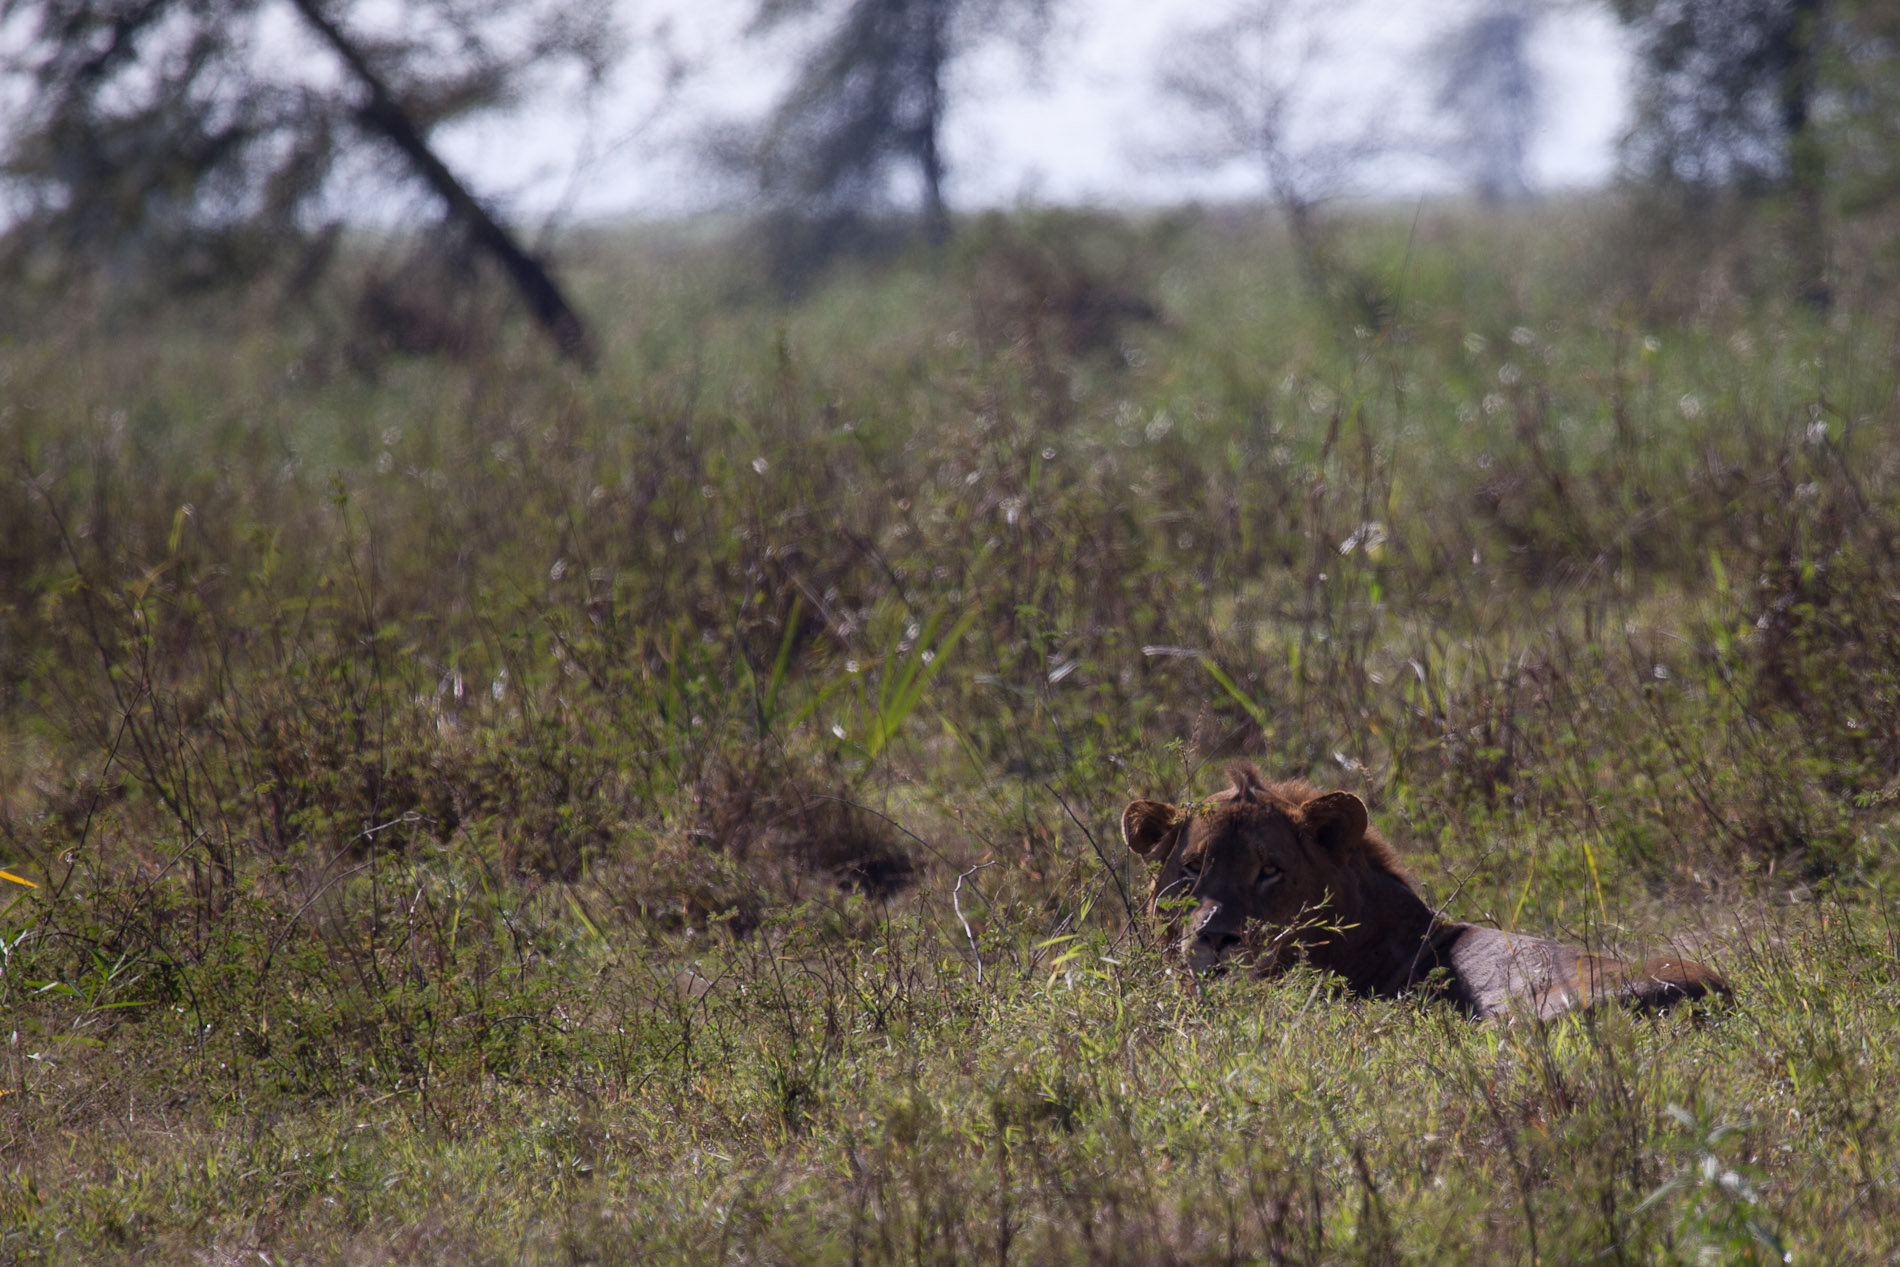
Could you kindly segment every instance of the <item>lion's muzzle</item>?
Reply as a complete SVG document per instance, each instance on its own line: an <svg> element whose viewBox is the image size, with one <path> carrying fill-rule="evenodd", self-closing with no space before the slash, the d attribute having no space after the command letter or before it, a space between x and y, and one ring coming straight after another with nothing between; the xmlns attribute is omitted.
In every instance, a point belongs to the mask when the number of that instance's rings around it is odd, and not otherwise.
<svg viewBox="0 0 1900 1267"><path fill-rule="evenodd" d="M1218 970L1227 954L1240 945L1243 939L1226 916L1221 902L1209 901L1200 904L1189 919L1186 932L1175 947L1183 962L1197 973L1208 973Z"/></svg>

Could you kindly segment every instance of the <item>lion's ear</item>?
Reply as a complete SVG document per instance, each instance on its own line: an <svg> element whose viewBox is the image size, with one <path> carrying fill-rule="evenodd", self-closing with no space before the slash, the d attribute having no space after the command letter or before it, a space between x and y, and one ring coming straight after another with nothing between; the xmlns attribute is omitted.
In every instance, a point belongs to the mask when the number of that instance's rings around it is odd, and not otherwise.
<svg viewBox="0 0 1900 1267"><path fill-rule="evenodd" d="M1345 792L1334 792L1314 798L1302 805L1302 816L1312 828L1317 842L1330 853L1346 849L1364 837L1369 825L1367 809L1356 796Z"/></svg>
<svg viewBox="0 0 1900 1267"><path fill-rule="evenodd" d="M1122 838L1131 850L1149 861L1161 861L1184 816L1178 808L1166 803L1149 800L1135 800L1125 808L1121 820Z"/></svg>

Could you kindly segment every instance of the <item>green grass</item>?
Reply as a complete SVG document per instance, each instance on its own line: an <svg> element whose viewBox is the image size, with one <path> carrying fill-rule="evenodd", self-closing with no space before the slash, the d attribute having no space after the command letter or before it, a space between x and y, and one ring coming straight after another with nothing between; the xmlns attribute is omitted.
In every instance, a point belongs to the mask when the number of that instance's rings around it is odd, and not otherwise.
<svg viewBox="0 0 1900 1267"><path fill-rule="evenodd" d="M1556 206L1505 217L1436 211L1351 225L1338 295L1306 295L1277 235L1213 213L1135 223L1049 211L983 220L945 251L843 270L793 303L765 294L744 241L607 233L577 245L573 272L603 328L602 374L575 379L514 330L464 360L364 360L343 304L290 320L257 299L145 317L68 305L0 344L0 869L40 887L0 881L0 1261L413 1262L1890 1262L1900 1250L1894 834L1900 822L1900 464L1891 252L1865 229L1828 318L1776 300L1768 250L1737 276L1668 244L1638 252L1610 207ZM1147 881L1114 827L1128 798L1205 794L1232 757L1361 793L1430 898L1453 914L1643 954L1670 946L1717 964L1737 985L1734 1009L1654 1022L1612 1013L1541 1026L1476 1026L1427 1005L1346 1000L1312 974L1189 988L1129 921Z"/></svg>

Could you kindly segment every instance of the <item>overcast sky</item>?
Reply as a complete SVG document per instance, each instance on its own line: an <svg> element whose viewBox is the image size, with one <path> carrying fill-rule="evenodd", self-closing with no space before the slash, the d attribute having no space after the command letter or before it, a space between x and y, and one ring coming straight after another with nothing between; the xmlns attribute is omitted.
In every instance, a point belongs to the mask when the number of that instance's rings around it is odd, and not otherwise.
<svg viewBox="0 0 1900 1267"><path fill-rule="evenodd" d="M707 205L717 196L690 158L693 140L709 120L758 118L781 91L810 31L791 30L769 41L745 38L752 0L624 0L631 54L610 83L590 96L562 87L530 113L463 126L441 138L451 161L483 191L519 214L675 216ZM1233 10L1232 0L1068 0L1036 67L1003 48L988 49L958 66L947 130L951 202L961 209L1021 201L1144 205L1257 194L1257 178L1245 171L1187 174L1156 160L1171 142L1166 116L1153 86L1156 53L1176 29L1211 24ZM1626 111L1626 55L1617 26L1602 8L1582 3L1555 7L1541 24L1532 52L1546 91L1544 118L1533 149L1532 176L1540 189L1589 186L1609 177ZM1334 91L1346 86L1373 108L1402 112L1421 95L1420 49L1472 0L1369 0L1328 33L1332 59L1323 78ZM1393 160L1367 173L1358 191L1373 197L1405 196L1453 187L1447 174L1416 161ZM664 48L696 70L680 92L663 101Z"/></svg>

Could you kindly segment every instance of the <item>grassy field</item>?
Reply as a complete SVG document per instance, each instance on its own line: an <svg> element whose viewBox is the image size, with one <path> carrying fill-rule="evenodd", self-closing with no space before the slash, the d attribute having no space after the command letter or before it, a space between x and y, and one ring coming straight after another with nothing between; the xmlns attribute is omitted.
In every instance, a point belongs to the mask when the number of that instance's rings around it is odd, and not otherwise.
<svg viewBox="0 0 1900 1267"><path fill-rule="evenodd" d="M39 887L0 882L0 1261L94 1263L1889 1263L1900 1260L1900 865L1900 253L1878 232L1840 239L1838 303L1826 317L1780 300L1772 232L1711 245L1647 240L1616 207L1555 205L1507 216L1431 209L1349 225L1325 295L1306 293L1280 238L1240 217L1191 212L1139 222L1035 211L968 224L949 249L839 270L792 301L767 292L745 241L649 229L575 242L567 265L607 347L597 378L572 376L519 331L461 339L459 357L382 356L360 311L278 312L269 297L142 312L104 303L8 315L0 360L0 867ZM1483 1026L1421 1003L1353 1001L1310 972L1184 988L1130 917L1147 881L1116 835L1126 800L1209 793L1234 757L1361 794L1431 901L1456 916L1641 954L1674 947L1729 974L1736 1006L1696 1016Z"/></svg>

